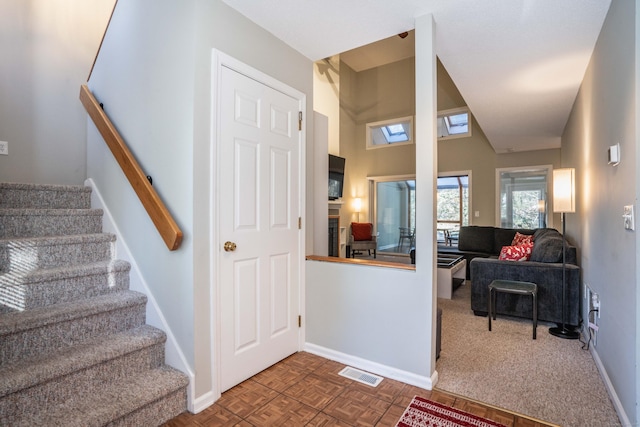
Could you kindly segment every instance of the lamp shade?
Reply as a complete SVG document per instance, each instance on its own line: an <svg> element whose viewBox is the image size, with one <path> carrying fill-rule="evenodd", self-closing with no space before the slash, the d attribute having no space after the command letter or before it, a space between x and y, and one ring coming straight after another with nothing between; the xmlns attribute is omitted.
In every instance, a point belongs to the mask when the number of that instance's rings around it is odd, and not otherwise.
<svg viewBox="0 0 640 427"><path fill-rule="evenodd" d="M362 206L362 202L361 198L355 198L354 200L353 207L354 205L354 210L356 213L360 213L361 211Z"/></svg>
<svg viewBox="0 0 640 427"><path fill-rule="evenodd" d="M571 213L575 212L575 168L563 168L553 170L553 211L558 212Z"/></svg>

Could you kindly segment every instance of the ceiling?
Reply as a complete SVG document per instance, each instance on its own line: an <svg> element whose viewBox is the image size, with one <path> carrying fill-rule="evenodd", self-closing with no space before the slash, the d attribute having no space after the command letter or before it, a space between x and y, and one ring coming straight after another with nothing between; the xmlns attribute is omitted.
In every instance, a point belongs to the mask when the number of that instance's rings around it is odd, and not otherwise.
<svg viewBox="0 0 640 427"><path fill-rule="evenodd" d="M436 53L458 88L495 151L499 153L559 148L562 134L610 4L609 0L303 0L222 0L227 4L313 61L348 51L413 29L415 18L430 13L436 25ZM385 58L383 51L374 57Z"/></svg>

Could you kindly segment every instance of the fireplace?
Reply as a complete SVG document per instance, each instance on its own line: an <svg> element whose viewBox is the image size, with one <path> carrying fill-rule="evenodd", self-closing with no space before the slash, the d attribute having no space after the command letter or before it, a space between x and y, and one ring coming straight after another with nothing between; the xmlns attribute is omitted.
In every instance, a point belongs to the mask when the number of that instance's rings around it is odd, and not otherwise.
<svg viewBox="0 0 640 427"><path fill-rule="evenodd" d="M335 215L330 215L328 221L328 256L339 257L340 255L340 237L339 216Z"/></svg>

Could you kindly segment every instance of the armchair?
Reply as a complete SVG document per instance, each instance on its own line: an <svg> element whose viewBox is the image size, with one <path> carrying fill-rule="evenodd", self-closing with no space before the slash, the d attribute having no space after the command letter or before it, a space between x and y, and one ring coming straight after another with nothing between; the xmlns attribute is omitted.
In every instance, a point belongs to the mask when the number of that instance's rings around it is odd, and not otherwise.
<svg viewBox="0 0 640 427"><path fill-rule="evenodd" d="M355 252L367 250L370 256L372 249L373 251L374 258L376 258L377 244L377 238L373 233L373 223L355 223L355 222L350 225L348 245L350 249L351 257L355 257ZM347 253L347 257L349 257L349 253Z"/></svg>

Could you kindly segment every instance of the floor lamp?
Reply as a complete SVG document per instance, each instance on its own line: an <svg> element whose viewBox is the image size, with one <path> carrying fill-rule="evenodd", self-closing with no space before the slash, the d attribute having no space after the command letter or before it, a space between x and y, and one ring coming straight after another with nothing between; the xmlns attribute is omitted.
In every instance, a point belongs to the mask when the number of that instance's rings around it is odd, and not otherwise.
<svg viewBox="0 0 640 427"><path fill-rule="evenodd" d="M562 213L562 234L563 238L562 259L562 321L561 326L553 327L549 329L549 333L555 336L566 339L579 339L579 333L566 327L566 321L566 262L565 258L566 244L566 238L565 229L566 219L565 214L575 212L575 168L553 169L553 211Z"/></svg>
<svg viewBox="0 0 640 427"><path fill-rule="evenodd" d="M361 209L362 205L362 201L361 198L355 198L354 201L354 210L357 214L357 222L360 222L359 216L360 216Z"/></svg>

